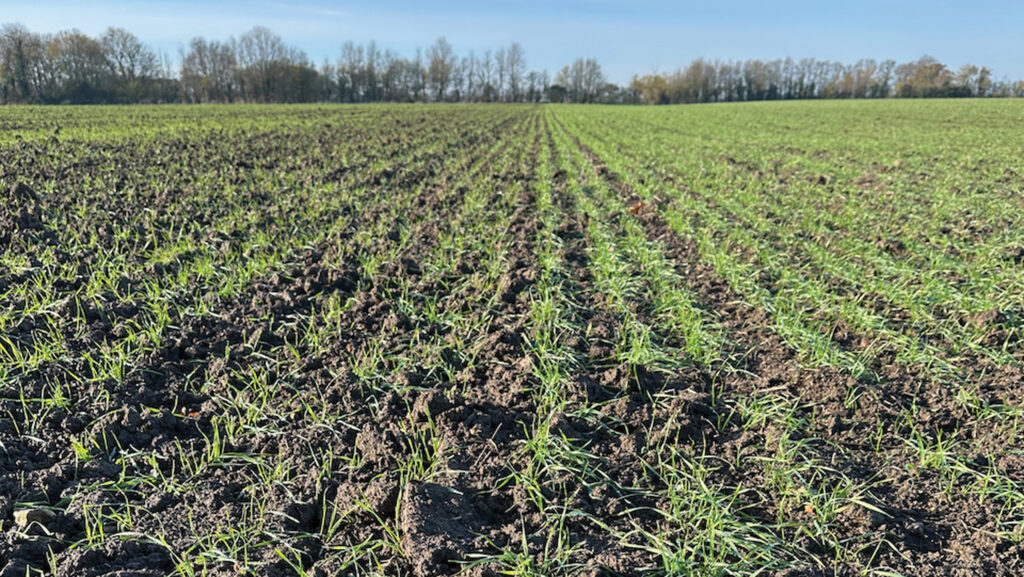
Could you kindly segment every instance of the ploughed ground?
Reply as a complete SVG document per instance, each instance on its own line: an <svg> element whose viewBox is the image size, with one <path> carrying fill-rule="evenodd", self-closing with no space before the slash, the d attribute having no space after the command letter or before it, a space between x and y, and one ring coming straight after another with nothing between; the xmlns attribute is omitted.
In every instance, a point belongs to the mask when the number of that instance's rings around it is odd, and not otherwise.
<svg viewBox="0 0 1024 577"><path fill-rule="evenodd" d="M914 402L930 431L961 431L960 441L998 445L999 437L967 414L949 386L939 386L894 361L870 383L828 368L808 368L772 329L770 314L747 305L699 254L693 241L671 232L656 203L645 204L579 140L590 165L580 174L562 171L549 135L559 127L536 109L495 127L468 146L458 140L384 168L305 165L271 134L248 143L218 144L208 159L167 148L111 147L124 161L124 179L138 166L189 160L192 172L245 183L253 158L226 158L258 147L285 172L367 188L366 200L318 217L349 222L338 234L295 249L275 268L228 297L207 299L201 312L174 318L157 346L141 348L118 383L79 378L145 312L114 287L103 307L66 298L52 315L82 315L87 325L62 332L67 353L4 383L0 443L0 575L165 575L183 571L185 558L209 575L452 575L497 575L513 566L541 568L553 550L567 551L559 573L589 575L687 574L687 567L669 567L643 536L660 533L670 491L649 469L658 454L684 454L708 465L707 483L738 494L745 523L782 535L787 562L767 572L788 575L860 575L874 567L909 575L1020 575L1024 570L1021 545L995 535L1001 503L944 486L938 474L914 462L901 441L890 440L903 408ZM660 247L708 317L721 325L733 354L719 365L666 371L614 362L622 321L604 305L590 266L595 248L586 228L589 218L636 219ZM546 225L536 206L540 187L549 187L556 208L562 290L571 297L561 343L575 354L561 415L551 417L551 432L582 453L576 468L543 467L537 494L515 476L536 466L528 447L537 414L536 329L530 317L541 269L538 257ZM801 502L783 506L760 463L772 460L781 426L773 421L747 423L735 409L740 400L769 394L792 401L793 417L807 422L805 449L829 476L865 485L864 506L851 505L828 529L836 540L875 544L837 563L831 550L798 527L814 525L816 513ZM60 154L60 142L7 150L0 215L0 245L61 251L60 260L92 262L99 257L64 246L46 221L57 216L88 168L31 165L30 159ZM488 292L461 281L489 266L479 249L463 250L448 270L431 266L447 240L469 221L497 222L493 242L503 255ZM115 187L95 202L109 205L117 220L97 226L100 247L146 209L161 209L164 194L190 195L188 187L119 207ZM583 211L569 190L575 179L613 188L630 211L596 215ZM981 393L1013 405L1022 399L1020 367L985 377ZM2 354L42 337L47 315L35 315L6 330ZM463 328L401 303L399 290L471 321ZM23 399L42 398L64 383L71 398L29 418ZM996 467L1019 480L1024 471L1020 452L1002 452ZM249 199L258 214L273 214L286 188ZM33 272L0 272L0 292L32 281ZM143 269L125 274L122 288L171 271ZM87 265L80 276L52 290L71 295L89 281ZM321 330L325 338L315 352L298 345L308 330ZM635 302L637 320L658 328L648 303ZM343 303L328 331L315 326L333 303ZM358 230L376 225L386 232L377 239L358 239ZM16 512L42 510L37 522L21 524ZM394 195L409 199L400 215L387 207ZM217 218L199 206L177 218ZM543 151L548 149L549 181L539 182ZM467 198L482 186L484 202L467 210ZM429 463L429 470L408 470L408 463ZM381 255L368 272L365 255Z"/></svg>

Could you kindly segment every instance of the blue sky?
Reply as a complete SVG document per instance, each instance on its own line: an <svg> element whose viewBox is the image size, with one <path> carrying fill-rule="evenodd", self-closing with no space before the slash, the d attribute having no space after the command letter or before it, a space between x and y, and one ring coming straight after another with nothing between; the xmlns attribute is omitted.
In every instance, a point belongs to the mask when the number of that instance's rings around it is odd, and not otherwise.
<svg viewBox="0 0 1024 577"><path fill-rule="evenodd" d="M851 61L863 58L910 60L929 53L954 69L967 62L990 66L998 77L1024 78L1024 2L985 0L958 2L943 0L723 0L703 2L672 2L660 0L560 0L548 2L528 0L491 0L436 2L404 0L377 0L373 2L257 0L241 1L152 0L147 2L122 0L58 1L0 0L0 22L19 22L40 33L76 28L93 35L112 25L130 29L150 45L173 56L195 34L223 40L260 24L271 28L291 44L303 48L315 62L336 58L344 41L377 41L378 46L409 54L444 34L460 53L494 48L515 40L523 44L530 68L555 70L578 56L598 58L611 80L625 83L633 74L672 70L698 57L726 59L804 57Z"/></svg>

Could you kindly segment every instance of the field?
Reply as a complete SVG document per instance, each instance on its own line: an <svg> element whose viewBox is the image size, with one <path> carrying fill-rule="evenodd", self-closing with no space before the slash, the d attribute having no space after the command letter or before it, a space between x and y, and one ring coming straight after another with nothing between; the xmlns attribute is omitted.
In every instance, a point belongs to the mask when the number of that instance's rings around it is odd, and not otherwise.
<svg viewBox="0 0 1024 577"><path fill-rule="evenodd" d="M895 576L1024 575L1024 160L1024 101L832 101L659 107L440 105L256 107L6 108L0 114L0 576L51 575L496 575Z"/></svg>

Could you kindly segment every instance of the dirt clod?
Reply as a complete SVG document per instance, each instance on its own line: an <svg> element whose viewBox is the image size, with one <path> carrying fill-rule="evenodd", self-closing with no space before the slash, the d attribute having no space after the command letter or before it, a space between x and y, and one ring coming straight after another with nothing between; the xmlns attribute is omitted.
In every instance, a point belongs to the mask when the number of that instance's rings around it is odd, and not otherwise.
<svg viewBox="0 0 1024 577"><path fill-rule="evenodd" d="M9 188L8 200L12 202L19 202L23 203L27 201L37 201L38 197L33 189L29 185L22 182L17 182Z"/></svg>
<svg viewBox="0 0 1024 577"><path fill-rule="evenodd" d="M403 537L403 546L415 575L426 577L450 573L457 568L456 563L463 560L484 524L483 520L464 493L451 487L426 482L408 484L403 488L400 526Z"/></svg>
<svg viewBox="0 0 1024 577"><path fill-rule="evenodd" d="M33 524L39 524L44 526L54 521L58 517L53 511L45 509L22 509L14 511L14 522L16 526L22 529L26 529Z"/></svg>

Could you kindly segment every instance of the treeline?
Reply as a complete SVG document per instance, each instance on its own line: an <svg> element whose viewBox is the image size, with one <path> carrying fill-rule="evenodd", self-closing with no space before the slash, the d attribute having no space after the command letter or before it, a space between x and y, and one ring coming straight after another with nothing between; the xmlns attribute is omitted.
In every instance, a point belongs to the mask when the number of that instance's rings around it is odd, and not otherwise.
<svg viewBox="0 0 1024 577"><path fill-rule="evenodd" d="M925 56L916 61L899 64L892 60L878 62L867 58L851 65L814 59L728 62L715 62L699 59L669 75L655 74L634 78L629 88L635 101L654 104L801 99L975 97L1024 97L1024 81L1011 82L994 80L991 71L985 67L966 65L954 72L933 58Z"/></svg>
<svg viewBox="0 0 1024 577"><path fill-rule="evenodd" d="M410 58L388 49L381 50L373 40L365 45L345 42L336 61L326 60L315 67L301 51L289 46L266 28L258 27L236 39L215 42L196 37L182 53L179 80L182 100L186 102L299 102L320 101L354 103L367 102L538 102L546 101L603 102L622 100L618 87L608 84L599 64L594 59L580 59L562 68L552 80L547 70L528 70L525 53L519 42L478 54L457 55L452 45L443 36L424 51L419 50Z"/></svg>
<svg viewBox="0 0 1024 577"><path fill-rule="evenodd" d="M181 92L167 58L160 58L128 31L112 27L96 39L74 29L55 34L36 34L17 24L5 24L0 29L0 103L58 103L159 102L176 100Z"/></svg>
<svg viewBox="0 0 1024 577"><path fill-rule="evenodd" d="M453 47L443 36L425 51L419 50L411 58L378 48L374 42L363 45L344 43L338 59L315 65L302 50L289 45L267 28L257 27L236 38L221 40L194 38L181 50L174 68L168 55L158 55L129 31L112 27L96 39L76 30L40 35L17 23L0 26L0 102L8 103L313 102L538 102L545 101L606 102L623 101L623 92L607 82L599 64L594 59L580 59L558 71L553 80L547 71L528 70L523 47L517 43L479 54L456 55Z"/></svg>
<svg viewBox="0 0 1024 577"><path fill-rule="evenodd" d="M369 44L344 43L337 59L314 64L302 50L288 44L267 28L257 27L236 38L212 41L198 36L181 49L176 59L152 50L126 29L111 28L95 38L73 29L52 34L36 33L19 24L0 25L0 103L327 102L520 102L631 103L659 104L780 99L993 96L1024 96L1024 82L995 81L987 67L965 66L954 73L930 57L898 65L893 61L862 60L852 65L811 59L732 62L697 60L673 73L636 76L627 87L608 82L597 60L579 58L550 76L547 70L529 70L523 47L517 43L484 52L459 55L445 37L409 57Z"/></svg>

